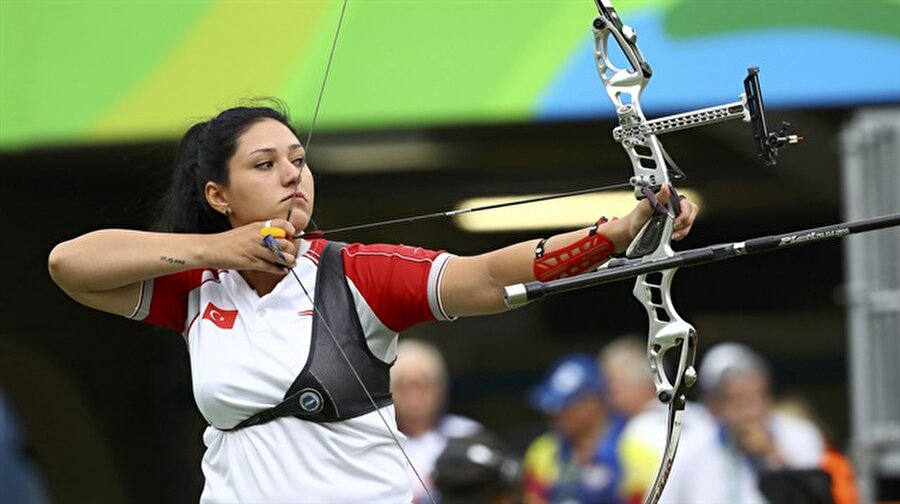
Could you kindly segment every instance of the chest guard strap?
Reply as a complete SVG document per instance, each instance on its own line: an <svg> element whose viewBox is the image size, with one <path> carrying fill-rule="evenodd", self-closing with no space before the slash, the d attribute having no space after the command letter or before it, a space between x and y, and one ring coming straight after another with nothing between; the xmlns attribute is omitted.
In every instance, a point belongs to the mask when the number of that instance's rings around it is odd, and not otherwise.
<svg viewBox="0 0 900 504"><path fill-rule="evenodd" d="M373 401L380 408L391 404L389 365L372 354L367 345L351 292L345 278L341 253L344 243L328 242L319 260L316 283L310 351L306 364L286 393L282 402L275 406L257 413L225 431L231 431L268 422L278 417L291 416L318 423L325 423L345 420L374 411ZM365 393L335 343L335 338L372 394L372 400ZM323 318L334 335L334 340L325 325Z"/></svg>

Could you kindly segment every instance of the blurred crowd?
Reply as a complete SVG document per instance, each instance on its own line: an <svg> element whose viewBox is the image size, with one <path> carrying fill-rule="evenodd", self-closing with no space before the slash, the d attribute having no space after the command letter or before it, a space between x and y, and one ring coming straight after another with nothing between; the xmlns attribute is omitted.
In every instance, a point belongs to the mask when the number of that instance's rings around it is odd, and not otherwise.
<svg viewBox="0 0 900 504"><path fill-rule="evenodd" d="M530 405L548 420L548 428L519 454L477 420L446 412L448 377L445 361L436 347L418 340L401 340L391 375L391 386L399 427L405 436L415 503L466 504L641 504L656 475L666 440L667 407L658 401L647 364L645 344L638 337L623 337L606 344L597 355L567 354L554 363L527 397ZM806 403L797 399L774 401L770 368L761 356L741 344L725 343L710 348L700 361L699 399L686 407L678 452L660 503L731 503L850 504L858 502L852 467L827 429ZM11 407L0 392L0 502L42 503L50 501L38 467L33 463Z"/></svg>
<svg viewBox="0 0 900 504"><path fill-rule="evenodd" d="M415 490L415 502L464 503L605 503L622 504L641 503L654 481L667 437L667 407L658 401L647 364L645 343L636 337L624 336L605 345L597 355L567 354L554 363L528 396L529 404L548 420L548 428L518 454L476 420L446 413L447 369L437 348L416 340L401 341L392 375L392 386L400 429L407 437L406 448L419 475L409 474ZM750 348L735 343L723 343L708 349L700 363L699 400L690 402L685 411L678 453L660 503L821 503L850 504L858 501L852 466L807 403L795 399L776 402L772 390L772 377L767 362Z"/></svg>

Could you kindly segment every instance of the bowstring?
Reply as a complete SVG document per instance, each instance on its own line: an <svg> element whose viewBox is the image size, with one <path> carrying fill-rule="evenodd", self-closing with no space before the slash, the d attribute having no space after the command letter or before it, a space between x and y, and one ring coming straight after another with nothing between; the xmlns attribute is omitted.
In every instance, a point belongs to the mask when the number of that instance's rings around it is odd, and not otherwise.
<svg viewBox="0 0 900 504"><path fill-rule="evenodd" d="M348 0L343 0L334 36L331 45L322 80L317 97L312 118L306 140L303 145L305 153L303 166L307 166L309 148L316 125L330 72L348 4ZM286 220L290 221L294 204L289 206ZM297 180L294 185L294 192L295 194L302 178L298 175Z"/></svg>
<svg viewBox="0 0 900 504"><path fill-rule="evenodd" d="M428 496L431 503L436 504L434 496L417 469L394 431L390 426L381 410L377 405L371 393L335 336L324 316L322 315L320 307L316 307L312 300L309 292L293 268L289 268L289 270L298 283L307 299L313 306L313 311L323 325L332 340L350 369L356 380L360 385L397 447L399 448L404 458Z"/></svg>
<svg viewBox="0 0 900 504"><path fill-rule="evenodd" d="M422 487L425 491L431 503L436 504L435 498L418 470L415 466L399 439L375 401L371 393L337 339L325 318L321 312L321 308L316 306L309 292L293 268L287 267L313 308L313 311L325 328L356 380L360 385L375 411ZM330 49L310 126L304 146L305 151L304 164L306 166L311 142L321 107L336 49L349 0L343 0L335 32ZM286 219L289 223L294 205L293 200L289 206ZM295 194L301 181L302 169L294 185Z"/></svg>

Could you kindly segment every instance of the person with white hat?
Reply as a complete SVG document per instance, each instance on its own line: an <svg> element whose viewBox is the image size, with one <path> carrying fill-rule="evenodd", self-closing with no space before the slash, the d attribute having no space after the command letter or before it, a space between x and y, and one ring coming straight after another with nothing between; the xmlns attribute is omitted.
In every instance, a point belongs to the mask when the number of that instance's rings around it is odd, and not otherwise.
<svg viewBox="0 0 900 504"><path fill-rule="evenodd" d="M810 422L782 414L773 409L769 367L759 355L746 346L736 343L722 343L710 349L701 363L698 382L704 400L715 420L714 427L707 432L685 439L660 502L681 503L720 503L749 504L773 502L798 502L796 497L785 500L773 497L764 480L779 486L791 486L785 490L791 495L805 494L803 502L831 502L827 493L827 482L816 469L823 453L824 445L818 430ZM825 495L818 495L821 481L825 482Z"/></svg>

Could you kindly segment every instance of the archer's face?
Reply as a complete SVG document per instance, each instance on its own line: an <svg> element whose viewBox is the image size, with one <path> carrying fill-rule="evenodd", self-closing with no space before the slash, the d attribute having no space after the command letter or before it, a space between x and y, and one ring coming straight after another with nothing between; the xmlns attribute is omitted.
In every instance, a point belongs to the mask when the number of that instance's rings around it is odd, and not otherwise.
<svg viewBox="0 0 900 504"><path fill-rule="evenodd" d="M314 186L312 174L305 162L305 149L290 129L274 119L264 119L253 124L238 138L236 152L229 161L229 185L224 190L232 212L232 225L236 227L251 222L286 217L292 204L291 221L297 230L305 229L312 215ZM301 183L296 184L298 176Z"/></svg>

